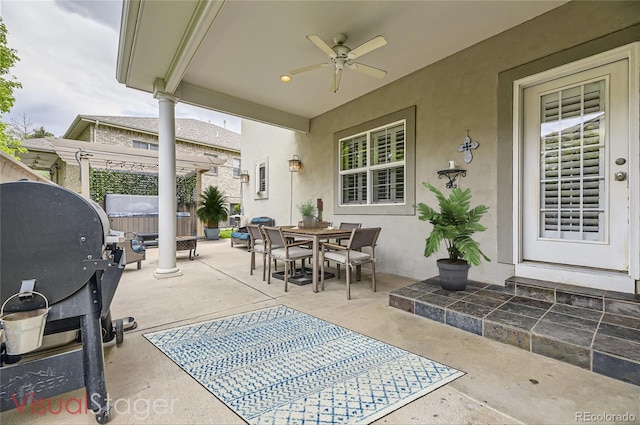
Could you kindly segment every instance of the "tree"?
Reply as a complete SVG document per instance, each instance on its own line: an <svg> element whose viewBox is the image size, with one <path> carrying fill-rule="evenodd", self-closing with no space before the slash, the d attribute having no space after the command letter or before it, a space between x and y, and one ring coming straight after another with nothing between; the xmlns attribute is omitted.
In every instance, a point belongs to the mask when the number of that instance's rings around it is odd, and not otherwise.
<svg viewBox="0 0 640 425"><path fill-rule="evenodd" d="M28 114L22 113L18 119L14 118L11 118L11 122L9 125L9 131L11 136L18 140L23 140L28 138L33 131L33 123L31 118Z"/></svg>
<svg viewBox="0 0 640 425"><path fill-rule="evenodd" d="M41 127L33 131L31 135L27 138L35 138L54 137L53 133L48 132L42 125Z"/></svg>
<svg viewBox="0 0 640 425"><path fill-rule="evenodd" d="M0 19L0 114L8 113L13 106L15 101L13 94L14 90L21 88L20 82L13 76L9 74L10 70L19 59L16 50L12 49L7 46L7 31L1 16ZM8 124L0 121L0 149L10 155L14 156L18 153L23 153L27 150L8 133Z"/></svg>
<svg viewBox="0 0 640 425"><path fill-rule="evenodd" d="M42 126L36 129L31 118L27 113L23 113L19 119L12 118L9 130L9 134L13 137L18 140L31 139L55 136L50 132L48 131Z"/></svg>

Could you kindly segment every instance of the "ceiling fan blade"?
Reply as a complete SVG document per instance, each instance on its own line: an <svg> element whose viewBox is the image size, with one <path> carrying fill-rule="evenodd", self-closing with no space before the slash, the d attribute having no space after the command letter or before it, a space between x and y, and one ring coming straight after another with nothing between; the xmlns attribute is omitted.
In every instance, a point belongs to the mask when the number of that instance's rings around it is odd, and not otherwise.
<svg viewBox="0 0 640 425"><path fill-rule="evenodd" d="M308 35L306 38L319 48L328 55L332 57L335 56L335 53L331 47L324 42L321 38L316 35Z"/></svg>
<svg viewBox="0 0 640 425"><path fill-rule="evenodd" d="M333 73L332 84L332 92L335 93L337 92L340 84L342 72L342 69L338 69Z"/></svg>
<svg viewBox="0 0 640 425"><path fill-rule="evenodd" d="M359 46L350 51L347 56L350 59L354 59L359 57L374 50L387 44L386 40L383 36L379 35Z"/></svg>
<svg viewBox="0 0 640 425"><path fill-rule="evenodd" d="M387 73L386 71L367 65L359 63L352 63L348 64L349 68L376 78L381 79L385 77Z"/></svg>
<svg viewBox="0 0 640 425"><path fill-rule="evenodd" d="M328 63L319 63L321 64L316 64L305 67L292 70L289 72L291 75L295 75L304 72L331 65Z"/></svg>

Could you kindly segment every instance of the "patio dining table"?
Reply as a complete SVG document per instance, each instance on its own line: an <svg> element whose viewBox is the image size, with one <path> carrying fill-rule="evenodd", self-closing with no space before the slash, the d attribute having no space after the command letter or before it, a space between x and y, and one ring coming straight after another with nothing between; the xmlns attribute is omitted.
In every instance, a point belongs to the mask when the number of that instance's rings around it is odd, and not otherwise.
<svg viewBox="0 0 640 425"><path fill-rule="evenodd" d="M287 227L282 226L282 231L284 236L291 237L297 240L307 240L312 241L312 274L313 292L318 292L319 258L320 242L332 239L348 237L351 235L351 229L317 228L309 228Z"/></svg>

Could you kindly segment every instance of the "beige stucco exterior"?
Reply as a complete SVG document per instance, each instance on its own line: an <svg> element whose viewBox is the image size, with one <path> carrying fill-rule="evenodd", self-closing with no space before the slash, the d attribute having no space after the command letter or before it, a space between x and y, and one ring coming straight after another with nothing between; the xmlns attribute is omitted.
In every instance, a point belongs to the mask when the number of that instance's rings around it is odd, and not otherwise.
<svg viewBox="0 0 640 425"><path fill-rule="evenodd" d="M424 243L430 229L430 224L418 220L417 215L334 215L335 186L333 166L335 158L334 133L415 105L416 109L416 154L414 159L416 171L416 202L432 202L434 198L420 183L430 182L444 190L444 182L437 178L436 171L447 167L449 159L464 165L462 154L456 150L468 132L471 138L479 143L479 148L473 152L473 161L466 165L467 176L459 181L461 188L471 188L474 197L472 204L482 203L491 207L483 222L489 230L476 236L484 251L493 261L471 268L470 279L500 284L515 272L512 262L512 124L512 94L513 80L599 53L640 39L640 2L572 2L453 55L351 102L313 119L308 134L278 130L250 121L243 122L243 164L252 164L268 153L270 164L270 196L268 201L254 201L244 196L249 215L272 215L280 225L289 223L289 174L286 161L293 154L299 154L304 164L304 170L293 178L294 224L298 221L294 205L304 199L323 198L325 207L324 218L335 223L357 221L366 226L382 226L379 242L377 270L422 279L437 275L435 258L423 258Z"/></svg>

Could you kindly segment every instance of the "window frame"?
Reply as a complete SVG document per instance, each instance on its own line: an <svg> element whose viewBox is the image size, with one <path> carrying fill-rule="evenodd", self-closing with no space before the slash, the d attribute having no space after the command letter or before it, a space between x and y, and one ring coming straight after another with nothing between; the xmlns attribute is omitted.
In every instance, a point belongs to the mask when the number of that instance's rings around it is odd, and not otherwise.
<svg viewBox="0 0 640 425"><path fill-rule="evenodd" d="M211 165L210 169L207 173L207 174L217 176L219 175L219 166L214 164L215 165ZM219 154L217 153L207 151L206 153L205 151L205 156L217 159L219 158Z"/></svg>
<svg viewBox="0 0 640 425"><path fill-rule="evenodd" d="M157 151L159 150L159 146L156 144L148 142L140 141L141 140L132 139L132 147L136 149L144 150ZM137 147L136 144L140 144Z"/></svg>
<svg viewBox="0 0 640 425"><path fill-rule="evenodd" d="M269 168L268 157L255 163L255 178L253 179L255 187L255 194L254 199L257 200L264 199L268 199L269 191ZM264 169L264 173L260 173L262 169Z"/></svg>
<svg viewBox="0 0 640 425"><path fill-rule="evenodd" d="M415 125L416 107L412 106L407 108L344 130L334 133L334 214L391 215L415 215ZM370 142L370 134L381 129L395 126L402 121L405 125L404 156L404 201L396 203L373 203L372 179L374 170L397 168L399 162L380 164L369 164L369 160L372 146ZM341 170L341 144L345 139L354 138L366 133L366 145L367 165L360 170L366 170L367 176L367 199L365 204L342 204L342 175L349 174Z"/></svg>
<svg viewBox="0 0 640 425"><path fill-rule="evenodd" d="M239 158L234 157L233 159L232 157L232 174L234 178L240 178L242 165L241 167L241 159Z"/></svg>

